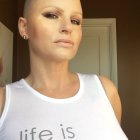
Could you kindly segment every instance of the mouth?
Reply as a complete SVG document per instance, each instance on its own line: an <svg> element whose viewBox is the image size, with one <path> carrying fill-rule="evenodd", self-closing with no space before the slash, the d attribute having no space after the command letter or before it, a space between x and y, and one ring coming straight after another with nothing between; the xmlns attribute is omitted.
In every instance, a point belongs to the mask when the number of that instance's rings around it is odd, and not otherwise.
<svg viewBox="0 0 140 140"><path fill-rule="evenodd" d="M60 46L68 48L66 47L72 47L74 44L74 42L70 40L66 39L58 39L60 40L55 40L57 41L53 42Z"/></svg>

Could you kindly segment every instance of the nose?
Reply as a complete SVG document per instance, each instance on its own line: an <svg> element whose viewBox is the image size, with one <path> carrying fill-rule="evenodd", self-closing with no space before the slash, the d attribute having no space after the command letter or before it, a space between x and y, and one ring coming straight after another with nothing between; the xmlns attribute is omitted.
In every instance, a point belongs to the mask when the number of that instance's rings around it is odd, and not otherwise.
<svg viewBox="0 0 140 140"><path fill-rule="evenodd" d="M72 25L70 20L68 19L63 19L61 22L60 29L60 33L69 34L71 34L72 30Z"/></svg>

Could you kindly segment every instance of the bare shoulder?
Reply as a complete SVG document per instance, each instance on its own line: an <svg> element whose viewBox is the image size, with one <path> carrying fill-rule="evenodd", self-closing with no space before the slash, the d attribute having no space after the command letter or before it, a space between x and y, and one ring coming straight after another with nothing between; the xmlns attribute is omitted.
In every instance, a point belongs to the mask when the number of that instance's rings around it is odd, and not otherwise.
<svg viewBox="0 0 140 140"><path fill-rule="evenodd" d="M3 110L5 98L5 87L0 87L0 117L1 115L1 114Z"/></svg>
<svg viewBox="0 0 140 140"><path fill-rule="evenodd" d="M121 122L121 117L122 111L120 98L117 90L115 86L112 81L107 78L103 76L99 76L99 78L103 86L109 100L111 104L117 118L119 122L120 124Z"/></svg>

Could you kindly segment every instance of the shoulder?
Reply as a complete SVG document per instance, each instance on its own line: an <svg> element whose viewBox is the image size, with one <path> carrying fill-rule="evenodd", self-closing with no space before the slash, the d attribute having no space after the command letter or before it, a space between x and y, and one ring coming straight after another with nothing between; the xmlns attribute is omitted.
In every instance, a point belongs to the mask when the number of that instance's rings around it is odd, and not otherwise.
<svg viewBox="0 0 140 140"><path fill-rule="evenodd" d="M0 87L0 117L1 115L3 110L5 98L5 87Z"/></svg>
<svg viewBox="0 0 140 140"><path fill-rule="evenodd" d="M108 98L110 102L115 113L117 120L118 118L119 123L121 123L121 117L122 111L120 98L117 90L115 86L112 81L107 78L103 76L99 76L99 78L105 91Z"/></svg>

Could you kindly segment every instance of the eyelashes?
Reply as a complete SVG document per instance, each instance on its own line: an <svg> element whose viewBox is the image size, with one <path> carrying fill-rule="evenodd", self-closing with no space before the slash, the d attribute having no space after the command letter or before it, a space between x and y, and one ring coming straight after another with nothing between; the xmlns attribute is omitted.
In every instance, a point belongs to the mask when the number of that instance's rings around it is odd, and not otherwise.
<svg viewBox="0 0 140 140"><path fill-rule="evenodd" d="M81 21L77 19L71 19L71 22L76 25L81 25Z"/></svg>
<svg viewBox="0 0 140 140"><path fill-rule="evenodd" d="M54 13L49 12L44 14L43 13L44 17L51 19L58 19L58 15Z"/></svg>
<svg viewBox="0 0 140 140"><path fill-rule="evenodd" d="M54 20L59 19L61 17L60 13L46 12L48 13L44 13L43 16L51 20L51 19ZM78 26L82 24L81 19L75 18L76 17L70 19L72 24L77 25L78 25Z"/></svg>

